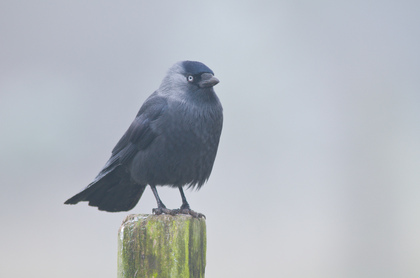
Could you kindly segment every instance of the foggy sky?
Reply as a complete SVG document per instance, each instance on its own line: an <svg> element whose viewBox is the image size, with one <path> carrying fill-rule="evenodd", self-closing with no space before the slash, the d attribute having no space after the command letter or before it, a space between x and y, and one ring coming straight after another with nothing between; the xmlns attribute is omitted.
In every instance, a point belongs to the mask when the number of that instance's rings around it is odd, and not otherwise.
<svg viewBox="0 0 420 278"><path fill-rule="evenodd" d="M62 203L90 183L110 156L112 149L128 127L144 100L158 87L168 68L179 60L198 60L209 66L221 82L214 88L224 107L224 125L218 153L210 180L200 191L185 191L191 207L207 216L207 277L419 277L420 235L420 77L420 4L414 1L206 1L70 1L7 1L0 2L0 221L0 277L115 277L117 264L117 230L126 215L132 213L150 213L156 204L149 187L137 206L130 212L106 213L86 205L66 206ZM172 209L182 204L178 192L170 188L158 188L164 203Z"/></svg>

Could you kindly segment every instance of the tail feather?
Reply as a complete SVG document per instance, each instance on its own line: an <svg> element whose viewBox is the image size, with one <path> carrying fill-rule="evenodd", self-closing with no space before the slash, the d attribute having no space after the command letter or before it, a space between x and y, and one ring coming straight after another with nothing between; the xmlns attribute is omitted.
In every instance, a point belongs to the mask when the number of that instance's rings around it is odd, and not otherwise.
<svg viewBox="0 0 420 278"><path fill-rule="evenodd" d="M131 180L129 172L121 165L119 165L106 173L98 176L98 178L90 184L82 191L66 201L65 204L76 204L82 201L88 201L90 206L99 207L97 209L111 212L126 211L130 210L137 204L143 193L146 187L146 185L137 184Z"/></svg>

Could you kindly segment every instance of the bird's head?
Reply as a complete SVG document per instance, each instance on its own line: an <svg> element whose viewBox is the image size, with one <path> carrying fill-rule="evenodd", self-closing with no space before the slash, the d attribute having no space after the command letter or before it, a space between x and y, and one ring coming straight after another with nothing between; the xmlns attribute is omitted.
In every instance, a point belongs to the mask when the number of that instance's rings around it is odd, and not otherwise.
<svg viewBox="0 0 420 278"><path fill-rule="evenodd" d="M201 62L191 61L181 61L172 66L169 70L160 87L161 90L172 91L180 91L178 90L193 92L200 90L211 89L212 92L212 87L219 83L219 81L214 75L213 71Z"/></svg>

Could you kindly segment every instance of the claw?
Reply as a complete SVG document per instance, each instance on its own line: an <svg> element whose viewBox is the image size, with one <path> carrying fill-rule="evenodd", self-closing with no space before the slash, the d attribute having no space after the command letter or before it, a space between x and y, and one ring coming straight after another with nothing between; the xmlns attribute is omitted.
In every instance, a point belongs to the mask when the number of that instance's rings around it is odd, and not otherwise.
<svg viewBox="0 0 420 278"><path fill-rule="evenodd" d="M206 219L205 215L194 211L188 208L184 209L181 208L180 211L181 214L187 214L193 216L195 218L202 218Z"/></svg>
<svg viewBox="0 0 420 278"><path fill-rule="evenodd" d="M198 213L188 208L184 208L176 209L171 210L166 208L154 208L152 211L155 215L166 214L174 216L174 215L183 214L190 215L195 218L202 218L206 219L205 215L200 213Z"/></svg>
<svg viewBox="0 0 420 278"><path fill-rule="evenodd" d="M165 208L154 208L152 211L154 214L159 215L163 213L166 214L175 215L172 212L172 210Z"/></svg>

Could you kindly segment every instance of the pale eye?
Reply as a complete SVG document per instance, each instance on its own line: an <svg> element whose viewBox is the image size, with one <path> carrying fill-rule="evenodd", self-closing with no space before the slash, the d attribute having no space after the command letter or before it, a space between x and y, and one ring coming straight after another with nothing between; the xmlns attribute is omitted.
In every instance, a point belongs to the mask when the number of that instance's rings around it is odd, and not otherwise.
<svg viewBox="0 0 420 278"><path fill-rule="evenodd" d="M193 82L194 81L194 77L191 75L190 74L187 78L187 79L189 82Z"/></svg>

